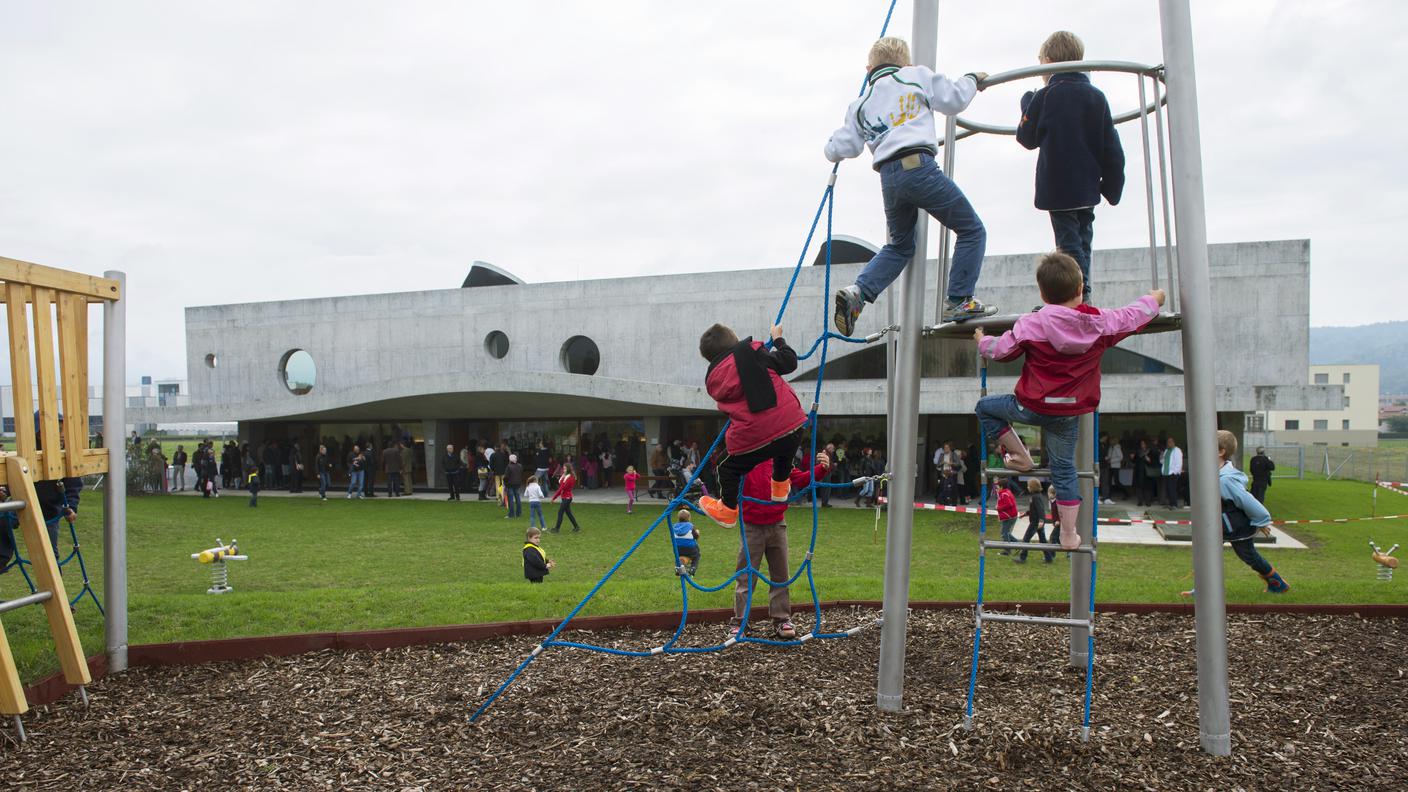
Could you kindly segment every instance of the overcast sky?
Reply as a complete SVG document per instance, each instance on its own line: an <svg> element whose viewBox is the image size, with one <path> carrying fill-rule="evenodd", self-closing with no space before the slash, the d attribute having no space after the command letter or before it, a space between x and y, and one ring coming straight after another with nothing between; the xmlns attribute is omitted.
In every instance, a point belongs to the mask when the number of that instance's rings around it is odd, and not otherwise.
<svg viewBox="0 0 1408 792"><path fill-rule="evenodd" d="M0 255L93 273L119 268L128 272L129 376L185 377L184 306L457 287L474 259L490 261L531 282L794 264L829 170L820 151L863 78L865 55L883 20L886 0L654 2L75 2L0 0ZM1408 6L1395 2L1238 2L1193 3L1210 241L1312 239L1312 325L1360 324L1403 317L1408 113L1395 60L1408 36ZM943 72L1003 71L1030 63L1046 34L1065 27L1084 38L1088 58L1162 63L1157 4L1151 0L993 2L941 0L938 67ZM1004 137L960 143L955 176L987 224L991 254L1037 252L1052 245L1047 217L1031 207L1034 155ZM866 156L841 167L835 230L879 242L885 237L878 181ZM1138 125L1122 126L1130 180L1122 206L1097 211L1095 247L1136 246L1146 239ZM1019 94L1034 82L985 91L966 114L974 119L1014 124ZM1095 75L1116 112L1136 107L1134 77ZM900 0L890 32L911 36L910 2Z"/></svg>

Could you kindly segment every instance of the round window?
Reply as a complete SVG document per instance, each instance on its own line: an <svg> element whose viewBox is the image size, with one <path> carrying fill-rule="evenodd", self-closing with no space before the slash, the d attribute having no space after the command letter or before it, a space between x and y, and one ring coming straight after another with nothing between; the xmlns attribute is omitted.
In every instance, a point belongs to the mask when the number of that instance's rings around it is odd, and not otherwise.
<svg viewBox="0 0 1408 792"><path fill-rule="evenodd" d="M574 336L566 341L562 347L561 360L563 368L571 374L594 375L598 369L600 362L600 354L597 345L589 338L585 336Z"/></svg>
<svg viewBox="0 0 1408 792"><path fill-rule="evenodd" d="M316 381L316 367L310 354L303 349L296 349L285 353L280 362L279 370L284 384L291 393L298 395L306 394L312 390Z"/></svg>
<svg viewBox="0 0 1408 792"><path fill-rule="evenodd" d="M218 366L218 359L215 353L209 353L203 358L206 366L213 369Z"/></svg>
<svg viewBox="0 0 1408 792"><path fill-rule="evenodd" d="M485 337L484 346L487 352L495 359L503 359L508 353L510 346L509 339L507 335L501 331L496 330L491 332Z"/></svg>

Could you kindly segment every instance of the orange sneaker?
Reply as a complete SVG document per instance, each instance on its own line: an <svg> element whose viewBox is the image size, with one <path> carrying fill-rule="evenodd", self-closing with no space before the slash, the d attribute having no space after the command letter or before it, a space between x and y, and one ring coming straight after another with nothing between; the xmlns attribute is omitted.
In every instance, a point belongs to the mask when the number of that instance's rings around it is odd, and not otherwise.
<svg viewBox="0 0 1408 792"><path fill-rule="evenodd" d="M702 496L699 501L699 507L708 517L724 528L734 528L737 524L738 509L729 509L720 499L709 496Z"/></svg>
<svg viewBox="0 0 1408 792"><path fill-rule="evenodd" d="M780 482L775 480L771 482L771 500L777 502L786 502L790 496L791 488L790 480L785 480Z"/></svg>

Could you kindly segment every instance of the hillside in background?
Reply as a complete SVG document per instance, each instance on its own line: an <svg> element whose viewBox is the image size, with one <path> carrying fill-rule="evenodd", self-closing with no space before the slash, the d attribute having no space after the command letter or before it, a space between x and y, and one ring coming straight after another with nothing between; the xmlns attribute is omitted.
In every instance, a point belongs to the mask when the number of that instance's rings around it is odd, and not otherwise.
<svg viewBox="0 0 1408 792"><path fill-rule="evenodd" d="M1309 337L1309 363L1314 364L1359 363L1376 363L1380 365L1380 394L1408 394L1408 320L1349 327L1311 327Z"/></svg>

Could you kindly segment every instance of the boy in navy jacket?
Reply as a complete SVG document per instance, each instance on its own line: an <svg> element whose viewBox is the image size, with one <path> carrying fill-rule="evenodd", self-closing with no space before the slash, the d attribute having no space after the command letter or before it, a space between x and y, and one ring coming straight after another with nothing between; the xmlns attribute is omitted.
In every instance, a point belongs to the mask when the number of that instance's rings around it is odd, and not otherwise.
<svg viewBox="0 0 1408 792"><path fill-rule="evenodd" d="M1046 87L1036 92L1027 92L1021 99L1022 117L1015 137L1026 149L1040 149L1036 170L1035 207L1049 212L1057 248L1078 261L1084 280L1084 302L1090 303L1092 278L1090 270L1094 212L1102 197L1117 206L1123 191L1125 158L1105 95L1091 84L1087 74L1073 72L1049 76ZM1041 64L1083 60L1083 45L1079 38L1067 31L1057 31L1044 42L1038 55Z"/></svg>

